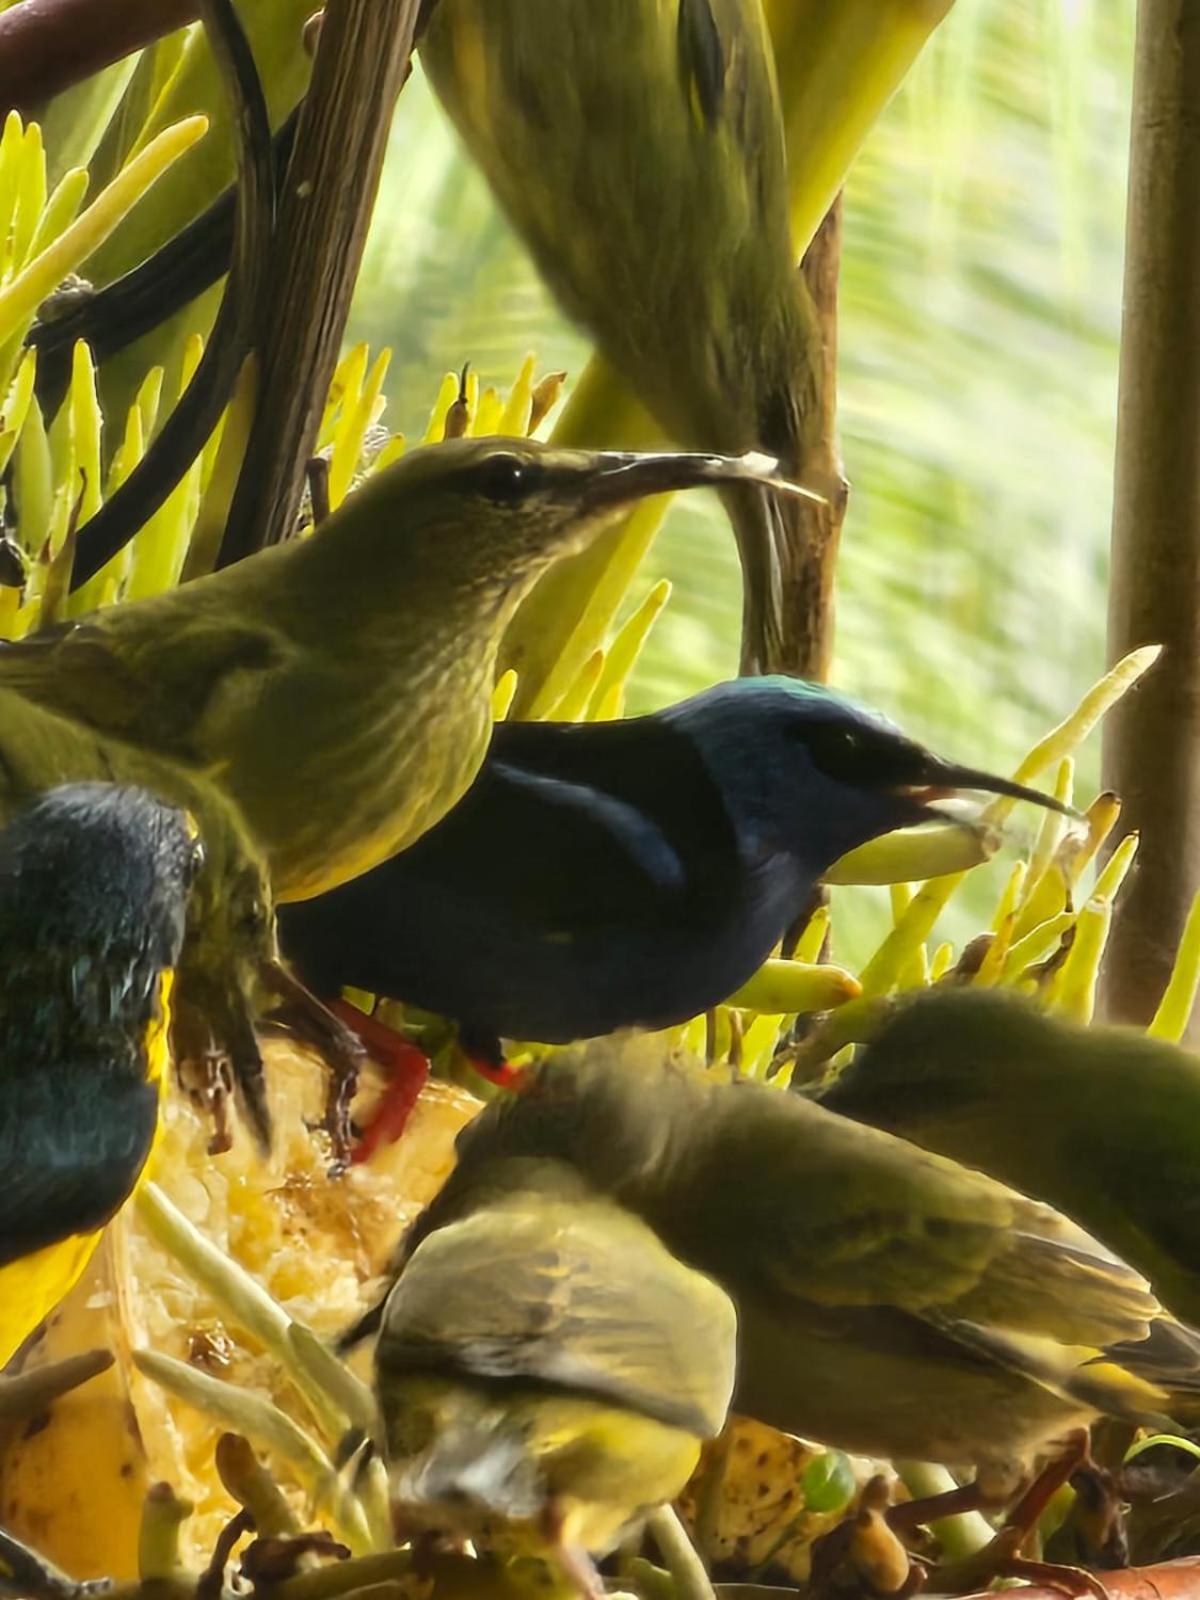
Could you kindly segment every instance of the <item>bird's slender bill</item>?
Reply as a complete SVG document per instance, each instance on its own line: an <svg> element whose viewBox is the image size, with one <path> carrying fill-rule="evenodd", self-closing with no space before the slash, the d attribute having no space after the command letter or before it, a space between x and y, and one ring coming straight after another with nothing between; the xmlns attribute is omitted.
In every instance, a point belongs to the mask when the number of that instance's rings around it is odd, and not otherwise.
<svg viewBox="0 0 1200 1600"><path fill-rule="evenodd" d="M774 492L824 503L824 496L782 477L777 459L757 451L736 457L686 452L600 452L594 458L590 468L564 467L560 471L581 477L580 494L586 509L593 510L624 504L657 493L673 492L695 487L723 485L736 482L757 482Z"/></svg>
<svg viewBox="0 0 1200 1600"><path fill-rule="evenodd" d="M1083 821L1083 816L1077 809L1049 794L1008 779L981 770L949 763L931 755L919 779L904 784L899 790L925 809L930 819L960 821L953 813L939 809L938 802L959 799L966 793L984 793L1025 801L1058 813L1074 821Z"/></svg>

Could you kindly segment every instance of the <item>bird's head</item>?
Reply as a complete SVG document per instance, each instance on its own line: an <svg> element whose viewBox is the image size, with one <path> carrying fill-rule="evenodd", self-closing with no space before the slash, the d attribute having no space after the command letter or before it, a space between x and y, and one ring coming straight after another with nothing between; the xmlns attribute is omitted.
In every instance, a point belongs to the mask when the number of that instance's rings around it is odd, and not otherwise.
<svg viewBox="0 0 1200 1600"><path fill-rule="evenodd" d="M41 1007L38 1033L45 1048L56 1051L70 1047L73 1039L138 1041L158 1007L159 978L179 963L189 896L204 859L194 820L143 789L106 783L73 783L46 792L0 834L0 946L5 952L3 1007L7 1026L21 1013Z"/></svg>
<svg viewBox="0 0 1200 1600"><path fill-rule="evenodd" d="M663 713L663 719L693 742L722 794L744 850L750 858L792 853L818 875L846 852L882 834L947 817L940 805L972 792L1005 795L1075 815L1052 797L984 771L947 762L904 734L883 715L827 687L777 676L734 680L704 692Z"/></svg>
<svg viewBox="0 0 1200 1600"><path fill-rule="evenodd" d="M734 457L675 452L635 453L564 449L522 437L459 438L414 450L373 478L321 527L318 540L330 542L348 535L380 543L380 560L387 544L403 557L472 589L526 587L549 562L583 548L592 536L639 500L659 493L748 481L763 483L787 495L807 492L778 479L775 461L762 455Z"/></svg>
<svg viewBox="0 0 1200 1600"><path fill-rule="evenodd" d="M266 867L234 806L212 784L193 778L187 786L189 809L195 814L204 846L204 864L198 876L189 909L178 991L179 1015L175 1047L185 1055L214 1055L226 1059L245 1115L262 1149L270 1147L271 1125L253 1022L260 995L262 970L278 956L273 898Z"/></svg>

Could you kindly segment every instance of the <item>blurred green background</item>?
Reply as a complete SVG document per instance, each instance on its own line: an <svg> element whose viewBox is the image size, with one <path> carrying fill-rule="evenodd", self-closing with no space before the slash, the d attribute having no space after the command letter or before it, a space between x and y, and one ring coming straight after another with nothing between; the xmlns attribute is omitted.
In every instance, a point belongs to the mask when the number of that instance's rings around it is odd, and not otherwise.
<svg viewBox="0 0 1200 1600"><path fill-rule="evenodd" d="M840 339L840 436L852 494L839 567L836 683L872 702L949 755L1005 769L1071 707L1103 665L1108 531L1116 386L1133 0L959 0L861 155L846 191ZM393 346L387 422L413 435L422 432L439 372L472 360L482 381L507 386L527 350L537 351L540 369L582 370L589 345L557 312L418 74L402 96L349 336ZM640 665L630 710L656 707L735 671L740 595L734 546L718 507L693 499L674 508L634 596L665 574L675 592ZM873 934L878 918L854 904L839 914L845 955ZM1081 792L1094 793L1099 751L1094 737L1081 760ZM964 904L957 929L965 933L973 911Z"/></svg>

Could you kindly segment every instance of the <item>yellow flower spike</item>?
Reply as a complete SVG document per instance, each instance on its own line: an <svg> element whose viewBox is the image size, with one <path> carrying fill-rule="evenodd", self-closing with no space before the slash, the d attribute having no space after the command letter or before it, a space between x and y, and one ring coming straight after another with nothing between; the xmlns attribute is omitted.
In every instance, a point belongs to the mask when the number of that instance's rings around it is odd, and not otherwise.
<svg viewBox="0 0 1200 1600"><path fill-rule="evenodd" d="M134 599L161 593L177 583L186 556L189 538L197 509L196 500L201 461L197 458L154 516L134 537L126 590L127 598ZM204 341L197 333L186 340L180 363L180 374L175 396L176 401L190 383L203 352Z"/></svg>
<svg viewBox="0 0 1200 1600"><path fill-rule="evenodd" d="M876 838L842 856L824 875L823 882L833 885L892 885L899 882L913 883L965 871L990 859L1002 842L998 832L947 822L897 830Z"/></svg>
<svg viewBox="0 0 1200 1600"><path fill-rule="evenodd" d="M35 257L57 238L74 222L89 188L89 175L86 169L78 167L68 170L51 193L39 218L27 259Z"/></svg>
<svg viewBox="0 0 1200 1600"><path fill-rule="evenodd" d="M562 721L574 721L581 720L603 672L605 661L604 649L596 649L585 662L574 682L549 714L549 720Z"/></svg>
<svg viewBox="0 0 1200 1600"><path fill-rule="evenodd" d="M547 652L556 649L554 641L561 640L561 630L550 627L543 633L533 614L522 608L521 644L511 654L506 650L507 664L516 666L524 681L528 671L541 686L528 706L521 704L522 714L535 719L545 717L571 684L589 656L606 634L666 513L670 496L655 496L641 502L623 525L620 551L593 575L598 579L589 589L589 598L578 623L554 658L547 662ZM552 586L542 582L530 598L538 605L553 604ZM576 560L586 562L588 551ZM577 571L572 581L579 581Z"/></svg>
<svg viewBox="0 0 1200 1600"><path fill-rule="evenodd" d="M1200 983L1200 892L1193 900L1179 945L1171 975L1159 1005L1146 1032L1151 1036L1177 1042L1182 1039L1191 1017Z"/></svg>
<svg viewBox="0 0 1200 1600"><path fill-rule="evenodd" d="M52 516L54 487L53 466L49 442L43 416L35 394L27 402L25 418L16 446L13 462L14 486L20 513L18 534L24 550L31 557L37 554Z"/></svg>
<svg viewBox="0 0 1200 1600"><path fill-rule="evenodd" d="M165 377L165 369L161 366L155 366L148 371L135 397L135 403L141 412L143 433L148 441L155 431Z"/></svg>
<svg viewBox="0 0 1200 1600"><path fill-rule="evenodd" d="M624 686L620 684L612 684L606 689L597 689L587 713L587 720L602 722L617 720L624 716L625 704L625 693Z"/></svg>
<svg viewBox="0 0 1200 1600"><path fill-rule="evenodd" d="M90 348L83 340L75 342L72 354L72 370L68 394L75 473L82 479L78 523L80 527L97 512L102 502L101 451L102 417L97 391L96 374Z"/></svg>
<svg viewBox="0 0 1200 1600"><path fill-rule="evenodd" d="M1119 798L1111 792L1105 792L1096 798L1086 812L1086 834L1081 840L1076 833L1069 833L1064 840L1060 852L1068 884L1073 887L1109 836L1120 817L1122 808Z"/></svg>
<svg viewBox="0 0 1200 1600"><path fill-rule="evenodd" d="M852 974L835 965L815 965L796 960L768 959L746 983L727 999L726 1004L763 1014L775 1015L830 1010L860 996L862 987Z"/></svg>
<svg viewBox="0 0 1200 1600"><path fill-rule="evenodd" d="M254 419L254 403L258 397L258 357L251 352L243 363L221 425L221 433L208 480L202 488L179 581L186 582L213 571L229 513Z"/></svg>
<svg viewBox="0 0 1200 1600"><path fill-rule="evenodd" d="M707 1022L705 1017L702 1015L692 1019L677 1030L680 1048L693 1055L700 1056L704 1055L707 1032Z"/></svg>
<svg viewBox="0 0 1200 1600"><path fill-rule="evenodd" d="M29 349L24 355L0 408L0 475L6 470L23 428L33 394L36 374L36 350Z"/></svg>
<svg viewBox="0 0 1200 1600"><path fill-rule="evenodd" d="M929 980L931 984L939 982L949 971L955 962L955 953L953 945L947 941L943 941L936 948L930 962L929 975Z"/></svg>
<svg viewBox="0 0 1200 1600"><path fill-rule="evenodd" d="M517 673L509 668L500 677L494 687L492 694L492 715L494 721L502 721L506 719L515 697L517 686Z"/></svg>
<svg viewBox="0 0 1200 1600"><path fill-rule="evenodd" d="M734 1021L730 1007L722 1005L713 1008L701 1016L704 1027L704 1036L702 1051L706 1058L714 1062L728 1060L730 1056L734 1037Z"/></svg>
<svg viewBox="0 0 1200 1600"><path fill-rule="evenodd" d="M815 909L797 940L793 960L811 965L819 962L830 926L831 918L828 906L820 905Z"/></svg>
<svg viewBox="0 0 1200 1600"><path fill-rule="evenodd" d="M329 472L329 498L331 510L335 510L344 500L353 479L373 410L380 396L392 354L391 349L384 349L378 355L352 407L343 408L342 422L337 431Z"/></svg>
<svg viewBox="0 0 1200 1600"><path fill-rule="evenodd" d="M9 255L13 268L19 270L29 258L34 238L47 201L47 182L45 157L40 126L35 122L29 124L25 133L19 182L8 245Z"/></svg>
<svg viewBox="0 0 1200 1600"><path fill-rule="evenodd" d="M443 377L421 444L437 443L443 439L447 414L458 397L460 384L458 373L449 372Z"/></svg>
<svg viewBox="0 0 1200 1600"><path fill-rule="evenodd" d="M1019 910L1013 932L1013 940L1021 938L1064 910L1068 904L1067 881L1060 863L1056 860L1051 862L1042 874L1032 893L1026 895L1025 902Z"/></svg>
<svg viewBox="0 0 1200 1600"><path fill-rule="evenodd" d="M1131 866L1139 845L1139 835L1132 831L1118 844L1096 880L1090 898L1112 903Z"/></svg>
<svg viewBox="0 0 1200 1600"><path fill-rule="evenodd" d="M1029 783L1048 766L1070 754L1111 708L1159 658L1162 646L1152 645L1135 650L1121 660L1091 688L1071 714L1029 752L1016 770L1016 782ZM941 912L967 874L959 871L925 882L903 918L882 943L861 975L866 995L884 995L894 988L910 951L928 938ZM1002 795L991 802L982 815L985 826L1000 826L1017 801ZM827 873L826 882L850 881Z"/></svg>
<svg viewBox="0 0 1200 1600"><path fill-rule="evenodd" d="M93 202L58 238L32 259L0 290L0 345L21 334L40 303L97 248L138 201L176 161L202 137L208 126L207 117L191 116L163 131L126 165Z"/></svg>
<svg viewBox="0 0 1200 1600"><path fill-rule="evenodd" d="M592 706L598 708L600 702L609 697L614 688L624 691L651 631L670 598L672 587L669 580L663 578L654 585L621 628L608 648L607 660L592 701Z"/></svg>
<svg viewBox="0 0 1200 1600"><path fill-rule="evenodd" d="M378 472L393 464L403 456L406 450L406 437L402 434L394 434L372 463L371 472Z"/></svg>
<svg viewBox="0 0 1200 1600"><path fill-rule="evenodd" d="M927 945L921 941L911 953L900 974L897 987L902 991L918 988L927 987L929 980L929 962Z"/></svg>
<svg viewBox="0 0 1200 1600"><path fill-rule="evenodd" d="M1021 763L1013 777L1018 783L1029 783L1053 763L1072 753L1098 723L1160 657L1162 649L1161 645L1148 645L1130 652L1098 681L1069 716L1034 746ZM1017 802L1003 795L992 802L987 811L990 817L998 819L1005 817Z"/></svg>
<svg viewBox="0 0 1200 1600"><path fill-rule="evenodd" d="M1094 1012L1096 986L1101 962L1111 923L1112 907L1110 901L1091 899L1076 919L1074 942L1066 960L1052 985L1049 998L1049 1006L1069 1019L1082 1024L1090 1022Z"/></svg>
<svg viewBox="0 0 1200 1600"><path fill-rule="evenodd" d="M334 445L339 427L356 405L367 369L368 347L366 343L358 343L337 364L328 392L316 441L317 453Z"/></svg>
<svg viewBox="0 0 1200 1600"><path fill-rule="evenodd" d="M893 925L898 922L903 915L911 901L913 894L912 884L908 882L900 882L889 885L889 897L892 914Z"/></svg>
<svg viewBox="0 0 1200 1600"><path fill-rule="evenodd" d="M998 981L1002 971L1005 957L1011 945L1018 907L1027 875L1026 863L1018 861L1012 867L992 921L991 930L995 936L989 945L973 982L979 987L990 987Z"/></svg>
<svg viewBox="0 0 1200 1600"><path fill-rule="evenodd" d="M1057 856L1058 851L1067 830L1067 819L1059 813L1047 810L1043 814L1036 842L1030 857L1029 866L1021 899L1017 930L1019 936L1029 931L1044 918L1031 909L1044 876ZM1053 792L1055 798L1066 804L1072 803L1074 784L1074 760L1068 756L1059 765Z"/></svg>
<svg viewBox="0 0 1200 1600"><path fill-rule="evenodd" d="M25 157L24 140L24 124L19 114L12 109L5 119L0 141L0 283L9 276L13 266L9 242Z"/></svg>
<svg viewBox="0 0 1200 1600"><path fill-rule="evenodd" d="M496 435L502 432L500 425L504 410L504 405L494 387L490 386L479 395L478 407L469 430L471 434L481 437Z"/></svg>
<svg viewBox="0 0 1200 1600"><path fill-rule="evenodd" d="M535 356L531 353L526 356L502 410L496 430L498 434L524 437L529 433L532 404Z"/></svg>
<svg viewBox="0 0 1200 1600"><path fill-rule="evenodd" d="M533 391L530 417L527 431L530 436L534 435L542 423L558 402L566 382L568 372L559 370L545 375L535 385Z"/></svg>
<svg viewBox="0 0 1200 1600"><path fill-rule="evenodd" d="M1014 939L1005 957L1001 979L1006 984L1016 981L1028 968L1045 960L1058 948L1064 936L1076 922L1075 913L1063 911L1046 920L1019 939Z"/></svg>

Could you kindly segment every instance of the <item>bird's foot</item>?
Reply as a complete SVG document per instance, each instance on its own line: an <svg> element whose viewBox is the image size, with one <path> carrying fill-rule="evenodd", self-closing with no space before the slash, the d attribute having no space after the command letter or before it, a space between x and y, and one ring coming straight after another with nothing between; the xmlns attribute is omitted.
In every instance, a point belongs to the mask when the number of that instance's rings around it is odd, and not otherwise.
<svg viewBox="0 0 1200 1600"><path fill-rule="evenodd" d="M1098 1576L1084 1568L1031 1559L1019 1554L1026 1535L1018 1527L1005 1527L981 1550L965 1560L936 1568L933 1581L938 1593L969 1594L987 1587L999 1579L1014 1579L1057 1589L1072 1597L1093 1596L1098 1600L1112 1600L1110 1593Z"/></svg>
<svg viewBox="0 0 1200 1600"><path fill-rule="evenodd" d="M174 1057L176 1079L180 1088L212 1123L212 1131L206 1151L211 1156L225 1154L232 1146L232 1136L229 1120L229 1103L233 1087L230 1061L227 1052L216 1045L209 1023L196 1011L182 1003L177 1007L172 1033L172 1052Z"/></svg>
<svg viewBox="0 0 1200 1600"><path fill-rule="evenodd" d="M470 1066L486 1080L501 1088L519 1090L525 1082L524 1068L515 1068L507 1061L500 1039L489 1031L460 1024L458 1032L459 1050Z"/></svg>
<svg viewBox="0 0 1200 1600"><path fill-rule="evenodd" d="M357 1087L359 1072L366 1053L360 1039L344 1020L316 997L279 961L264 964L263 980L284 1003L289 1024L295 1032L317 1048L331 1073L323 1118L319 1125L329 1136L332 1147L331 1176L343 1173L352 1159L353 1139L350 1105Z"/></svg>
<svg viewBox="0 0 1200 1600"><path fill-rule="evenodd" d="M349 1160L355 1164L368 1163L381 1146L394 1143L401 1137L429 1075L429 1061L424 1053L395 1030L348 1002L340 999L331 1003L330 1010L362 1043L375 1061L387 1069L388 1081L372 1117L362 1129Z"/></svg>

